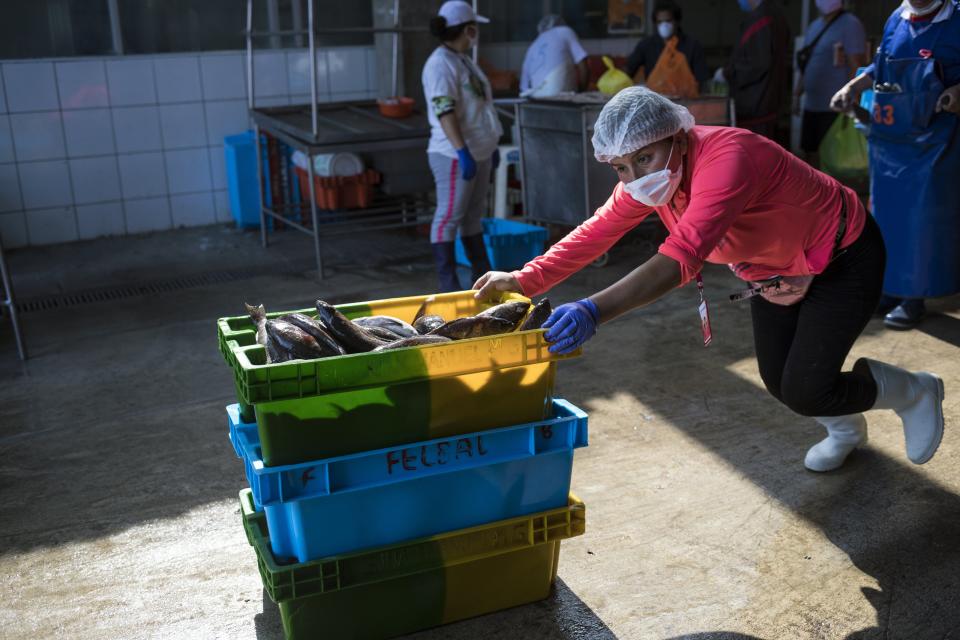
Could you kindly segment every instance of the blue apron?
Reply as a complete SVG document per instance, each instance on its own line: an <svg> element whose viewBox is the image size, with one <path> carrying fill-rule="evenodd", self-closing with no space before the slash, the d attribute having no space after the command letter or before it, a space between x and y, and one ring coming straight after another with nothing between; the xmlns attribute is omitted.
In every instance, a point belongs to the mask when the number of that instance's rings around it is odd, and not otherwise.
<svg viewBox="0 0 960 640"><path fill-rule="evenodd" d="M899 19L893 24L889 23L875 61L873 117L869 135L872 209L887 246L887 260L883 291L890 295L906 298L942 296L960 292L960 117L951 113L935 113L936 103L946 87L941 77L942 68L937 59L938 42L952 42L951 51L960 41L960 7L956 3L951 19L928 25L914 37L908 21Z"/></svg>

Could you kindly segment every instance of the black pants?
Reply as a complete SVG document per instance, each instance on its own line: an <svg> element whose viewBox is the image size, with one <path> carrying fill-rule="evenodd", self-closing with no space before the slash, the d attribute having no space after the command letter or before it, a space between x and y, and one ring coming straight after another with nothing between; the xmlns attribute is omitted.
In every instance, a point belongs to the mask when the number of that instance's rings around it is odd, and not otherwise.
<svg viewBox="0 0 960 640"><path fill-rule="evenodd" d="M872 216L867 215L866 224L859 238L831 263L823 273L815 277L806 297L799 303L789 306L776 305L758 296L751 299L755 347L761 376L768 391L793 411L806 416L838 416L858 413L869 409L875 404L877 387L865 363L858 363L852 372L841 372L844 361L855 341L867 324L880 298L886 257L884 243L878 227Z"/></svg>
<svg viewBox="0 0 960 640"><path fill-rule="evenodd" d="M818 152L821 142L839 115L835 112L817 112L804 110L802 117L801 148L806 153Z"/></svg>

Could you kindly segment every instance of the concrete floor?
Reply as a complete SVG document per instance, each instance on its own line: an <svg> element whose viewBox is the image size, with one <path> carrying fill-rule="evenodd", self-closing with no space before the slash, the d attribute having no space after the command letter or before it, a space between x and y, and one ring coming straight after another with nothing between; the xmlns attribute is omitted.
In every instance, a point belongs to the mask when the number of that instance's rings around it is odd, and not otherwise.
<svg viewBox="0 0 960 640"><path fill-rule="evenodd" d="M587 503L588 534L564 543L556 595L546 601L412 636L418 640L449 638L622 639L697 638L960 638L960 437L949 428L960 423L959 299L939 301L920 331L891 334L874 321L850 357L865 355L942 374L946 382L948 430L938 456L921 468L908 463L894 414L870 413L871 443L836 474L814 475L801 468L804 451L822 435L814 421L793 415L763 392L753 357L748 308L723 302L736 282L723 268L710 268L705 275L714 318L714 343L707 351L700 345L695 292L685 290L602 328L582 358L561 365L557 392L590 412L591 444L576 455L573 489ZM263 301L270 310L306 306L317 296L343 301L431 292L434 282L423 241L408 237L334 243L333 276L320 284L299 272L310 265L309 240L288 233L271 251L259 249L256 236L214 227L131 239L99 241L12 254L11 261L23 297L189 273L261 264L264 275L219 285L24 315L32 360L18 364L8 325L0 325L0 602L0 638L283 638L277 609L262 593L252 550L241 531L236 496L245 479L227 439L223 407L234 400L230 374L216 350L214 318L240 312L243 301ZM550 295L557 302L583 297L625 273L653 250L653 243L634 242L616 251L609 267L584 271ZM356 256L378 256L379 265L356 266Z"/></svg>

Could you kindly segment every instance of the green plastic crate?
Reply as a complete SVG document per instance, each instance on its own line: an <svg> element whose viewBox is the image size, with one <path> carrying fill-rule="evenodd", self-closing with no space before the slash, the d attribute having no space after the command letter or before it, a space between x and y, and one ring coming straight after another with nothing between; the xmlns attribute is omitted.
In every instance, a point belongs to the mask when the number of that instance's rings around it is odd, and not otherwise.
<svg viewBox="0 0 960 640"><path fill-rule="evenodd" d="M248 315L219 319L218 336L221 351L233 371L243 420L257 423L266 466L290 464L473 432L543 419L550 409L557 360L580 355L558 356L550 353L542 329L405 349L266 365L265 349L255 341L255 328ZM350 318L379 314L391 315L411 322L420 306L429 298L427 313L438 313L446 318L473 315L492 304L478 302L471 291L340 305L338 309ZM501 300L527 299L508 293ZM274 318L290 311L267 314Z"/></svg>
<svg viewBox="0 0 960 640"><path fill-rule="evenodd" d="M240 493L241 510L248 541L254 547L264 588L272 600L278 603L287 640L327 638L346 638L370 640L388 638L544 599L549 595L557 570L561 540L581 535L585 532L585 505L572 495L566 507L353 554L289 565L278 565L271 552L265 514L255 511L249 488Z"/></svg>

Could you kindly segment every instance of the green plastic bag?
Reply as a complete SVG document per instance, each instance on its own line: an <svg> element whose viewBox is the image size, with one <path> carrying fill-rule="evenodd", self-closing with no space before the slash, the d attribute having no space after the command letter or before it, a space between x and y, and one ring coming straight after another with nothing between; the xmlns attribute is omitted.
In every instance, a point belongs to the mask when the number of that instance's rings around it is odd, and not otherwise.
<svg viewBox="0 0 960 640"><path fill-rule="evenodd" d="M831 126L821 143L819 148L820 164L821 170L837 179L862 179L868 177L868 155L866 138L855 126L854 120L848 115L840 114Z"/></svg>
<svg viewBox="0 0 960 640"><path fill-rule="evenodd" d="M630 87L634 85L633 80L625 73L615 67L613 62L608 56L603 56L603 62L608 69L600 77L597 82L598 89L603 93L612 96L624 88Z"/></svg>

